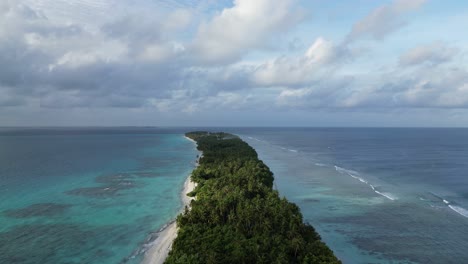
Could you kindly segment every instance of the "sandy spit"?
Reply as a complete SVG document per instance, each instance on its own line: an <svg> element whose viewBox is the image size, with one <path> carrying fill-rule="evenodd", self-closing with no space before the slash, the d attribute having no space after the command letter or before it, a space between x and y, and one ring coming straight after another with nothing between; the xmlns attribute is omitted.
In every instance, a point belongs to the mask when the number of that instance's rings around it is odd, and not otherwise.
<svg viewBox="0 0 468 264"><path fill-rule="evenodd" d="M177 237L177 233L178 229L175 221L172 221L166 228L160 232L158 237L153 242L151 248L146 251L142 264L163 264L169 253L171 249L173 241ZM189 206L191 201L195 199L186 195L193 191L197 184L191 181L191 176L189 176L185 182L181 195L184 206ZM195 142L192 139L185 137L189 140ZM198 167L198 160L197 165Z"/></svg>

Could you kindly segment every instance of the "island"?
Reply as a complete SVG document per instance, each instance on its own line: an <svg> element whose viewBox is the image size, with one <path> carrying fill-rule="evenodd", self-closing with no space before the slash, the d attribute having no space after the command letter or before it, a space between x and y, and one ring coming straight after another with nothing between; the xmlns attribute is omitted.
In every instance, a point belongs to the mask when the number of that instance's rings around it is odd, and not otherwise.
<svg viewBox="0 0 468 264"><path fill-rule="evenodd" d="M226 133L190 132L185 135L196 142L198 150L202 152L198 165L194 170L190 178L197 186L188 195L194 198L176 220L178 230L170 252L165 260L167 264L185 263L342 263L334 255L311 225L304 223L302 215L298 206L281 197L277 190L273 189L274 174L258 157L256 151L236 135Z"/></svg>

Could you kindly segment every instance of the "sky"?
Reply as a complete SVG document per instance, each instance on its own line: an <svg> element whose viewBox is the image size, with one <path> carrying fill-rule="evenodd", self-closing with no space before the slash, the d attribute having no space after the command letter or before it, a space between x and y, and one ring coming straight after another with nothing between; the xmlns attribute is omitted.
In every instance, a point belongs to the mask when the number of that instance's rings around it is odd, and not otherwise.
<svg viewBox="0 0 468 264"><path fill-rule="evenodd" d="M468 126L468 1L453 0L152 0L0 0L0 126L289 126L346 127L353 126L388 127L464 127Z"/></svg>

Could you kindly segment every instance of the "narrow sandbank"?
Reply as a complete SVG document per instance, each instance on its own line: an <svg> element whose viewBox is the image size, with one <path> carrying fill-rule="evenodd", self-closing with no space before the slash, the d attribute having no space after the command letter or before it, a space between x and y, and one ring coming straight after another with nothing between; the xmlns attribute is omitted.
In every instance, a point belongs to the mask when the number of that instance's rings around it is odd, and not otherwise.
<svg viewBox="0 0 468 264"><path fill-rule="evenodd" d="M151 247L146 251L143 259L142 264L163 264L169 253L171 249L172 244L177 235L177 228L176 221L172 221L167 227L160 232L158 236L153 242ZM195 199L186 195L191 192L195 189L196 185L195 183L191 181L191 174L185 182L181 195L182 200L183 204L183 209L186 206L190 206L190 201ZM196 142L191 139L187 137L186 138L196 144ZM196 165L198 167L198 159ZM199 153L199 158L201 155Z"/></svg>

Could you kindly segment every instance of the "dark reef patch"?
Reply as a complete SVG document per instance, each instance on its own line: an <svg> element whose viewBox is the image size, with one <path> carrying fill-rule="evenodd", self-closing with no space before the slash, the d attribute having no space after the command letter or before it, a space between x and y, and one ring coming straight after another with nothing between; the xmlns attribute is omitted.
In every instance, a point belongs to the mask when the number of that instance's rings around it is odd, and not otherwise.
<svg viewBox="0 0 468 264"><path fill-rule="evenodd" d="M117 173L119 174L108 175L98 176L95 181L98 183L104 184L108 187L117 189L117 190L133 188L133 187L137 187L137 182L133 179L137 178L131 173Z"/></svg>
<svg viewBox="0 0 468 264"><path fill-rule="evenodd" d="M120 189L105 186L103 187L93 187L79 188L64 192L67 194L72 195L86 196L96 198L103 198L111 196L115 196L119 190Z"/></svg>
<svg viewBox="0 0 468 264"><path fill-rule="evenodd" d="M133 227L126 225L114 225L92 228L74 224L44 224L32 225L18 226L5 232L0 232L0 263L19 263L23 264L44 263L104 263L113 253L100 247L95 247L96 243L113 245L129 243L129 240L124 236L118 236L115 234L129 234L134 231Z"/></svg>
<svg viewBox="0 0 468 264"><path fill-rule="evenodd" d="M144 178L152 178L161 177L165 175L165 174L157 172L138 172L133 174L137 176L137 177Z"/></svg>
<svg viewBox="0 0 468 264"><path fill-rule="evenodd" d="M321 201L318 199L310 198L306 198L302 200L303 202L316 203Z"/></svg>
<svg viewBox="0 0 468 264"><path fill-rule="evenodd" d="M16 209L12 209L3 211L3 214L8 217L17 218L25 218L42 216L45 217L49 217L59 215L64 213L68 208L73 206L68 204L48 203L37 203L39 204L34 204L24 208Z"/></svg>
<svg viewBox="0 0 468 264"><path fill-rule="evenodd" d="M117 173L119 174L104 175L98 176L95 181L98 183L105 184L114 185L112 184L117 184L124 182L129 182L132 180L130 179L136 178L130 173Z"/></svg>
<svg viewBox="0 0 468 264"><path fill-rule="evenodd" d="M134 180L135 176L131 173L117 173L119 174L106 175L98 176L95 181L103 185L95 187L89 187L79 188L64 192L67 193L65 194L84 196L96 198L103 198L115 196L119 195L119 191L121 191L133 188L139 187L138 183Z"/></svg>
<svg viewBox="0 0 468 264"><path fill-rule="evenodd" d="M340 233L350 238L353 244L359 248L370 253L377 252L385 258L400 263L408 263L411 261L417 263L468 263L468 259L466 255L465 250L454 245L466 244L468 240L466 236L462 238L458 235L459 230L451 228L453 226L468 226L464 218L456 218L448 217L448 215L454 213L449 210L445 210L445 214L434 214L435 207L417 208L419 214L414 214L415 209L413 204L400 202L396 203L383 204L378 207L373 208L362 215L356 215L323 219L329 223L352 225L353 229L340 230L336 230ZM427 226L431 226L433 233L437 233L436 237L430 234L426 230ZM444 252L450 252L450 258L448 259ZM388 224L388 219L391 219L392 224ZM376 219L383 219L377 222ZM434 250L436 248L441 251Z"/></svg>

